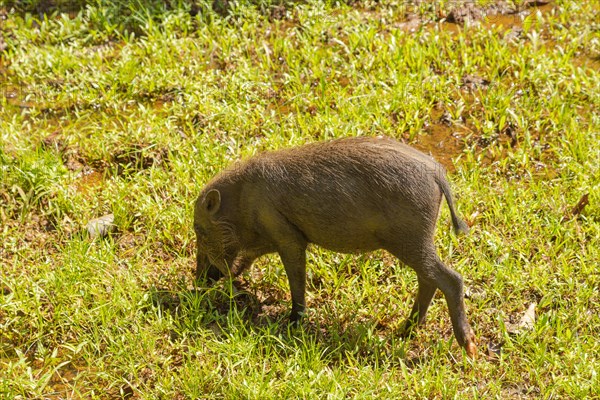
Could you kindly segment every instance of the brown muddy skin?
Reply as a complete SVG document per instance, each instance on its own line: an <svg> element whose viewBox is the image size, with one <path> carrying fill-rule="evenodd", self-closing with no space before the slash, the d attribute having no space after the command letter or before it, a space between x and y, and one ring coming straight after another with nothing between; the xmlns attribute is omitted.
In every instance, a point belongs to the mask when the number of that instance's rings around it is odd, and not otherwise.
<svg viewBox="0 0 600 400"><path fill-rule="evenodd" d="M427 310L436 290L440 289L446 298L456 339L472 358L476 356L473 331L466 320L462 277L443 263L436 253L433 237L443 195L450 209L454 229L461 233L469 230L456 214L443 167L425 154L389 138L358 137L342 139L260 154L247 160L234 164L212 179L201 192L195 205L194 226L197 236L197 277L216 280L224 276L231 277L239 274L261 255L277 252L281 257L290 285L292 300L291 321L298 320L305 308L306 249L309 242L337 252L367 252L384 248L416 271L419 285L417 296L411 312L404 326L404 335L408 336L414 327L424 322Z"/></svg>

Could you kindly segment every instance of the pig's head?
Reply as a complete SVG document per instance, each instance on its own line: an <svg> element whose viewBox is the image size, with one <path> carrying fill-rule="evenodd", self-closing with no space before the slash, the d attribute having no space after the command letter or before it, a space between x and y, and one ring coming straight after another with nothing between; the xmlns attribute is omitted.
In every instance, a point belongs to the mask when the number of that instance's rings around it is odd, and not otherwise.
<svg viewBox="0 0 600 400"><path fill-rule="evenodd" d="M221 193L216 189L211 189L202 193L195 203L194 218L194 228L197 239L197 266L196 277L201 279L206 278L215 281L225 276L231 276L231 267L237 252L237 242L234 228L227 220L222 206Z"/></svg>

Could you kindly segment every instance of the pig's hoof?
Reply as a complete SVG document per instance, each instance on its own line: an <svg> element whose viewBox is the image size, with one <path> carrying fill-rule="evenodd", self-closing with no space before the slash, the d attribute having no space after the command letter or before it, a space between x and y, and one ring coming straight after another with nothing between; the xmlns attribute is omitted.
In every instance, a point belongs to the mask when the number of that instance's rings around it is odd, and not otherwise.
<svg viewBox="0 0 600 400"><path fill-rule="evenodd" d="M289 320L289 324L294 326L298 325L304 314L304 312L302 311L293 311L290 313Z"/></svg>
<svg viewBox="0 0 600 400"><path fill-rule="evenodd" d="M474 342L473 341L469 341L466 345L465 348L467 355L467 356L473 360L476 360L478 357L478 351L476 346Z"/></svg>

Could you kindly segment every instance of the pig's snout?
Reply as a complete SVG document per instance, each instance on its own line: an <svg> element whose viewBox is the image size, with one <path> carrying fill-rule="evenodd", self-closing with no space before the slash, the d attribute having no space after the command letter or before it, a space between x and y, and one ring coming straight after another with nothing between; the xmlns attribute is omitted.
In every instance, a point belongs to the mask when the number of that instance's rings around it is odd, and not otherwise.
<svg viewBox="0 0 600 400"><path fill-rule="evenodd" d="M197 266L196 273L196 280L203 282L206 282L208 279L208 283L213 283L224 277L224 274L217 268L211 265L212 266L204 267Z"/></svg>
<svg viewBox="0 0 600 400"><path fill-rule="evenodd" d="M205 282L208 278L211 284L225 276L220 270L209 262L207 257L198 255L197 259L196 274L196 280Z"/></svg>
<svg viewBox="0 0 600 400"><path fill-rule="evenodd" d="M224 277L224 274L217 268L211 265L206 270L205 277L209 279L211 283L216 281Z"/></svg>

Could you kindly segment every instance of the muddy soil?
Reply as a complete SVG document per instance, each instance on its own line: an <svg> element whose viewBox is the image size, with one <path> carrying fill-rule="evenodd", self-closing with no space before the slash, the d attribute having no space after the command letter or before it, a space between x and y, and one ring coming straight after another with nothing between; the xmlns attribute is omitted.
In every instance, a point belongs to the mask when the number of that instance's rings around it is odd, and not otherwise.
<svg viewBox="0 0 600 400"><path fill-rule="evenodd" d="M514 2L501 0L489 5L481 6L469 1L456 3L449 11L439 12L437 21L433 23L422 19L417 13L407 13L405 22L395 23L395 27L410 31L418 29L438 29L455 32L468 24L478 24L484 27L503 26L507 33L504 37L508 40L519 40L524 18L534 12L549 13L556 7L552 1L538 0L529 0L517 6ZM49 147L53 147L64 155L65 164L70 171L81 170L83 179L79 187L97 186L97 174L89 174L93 171L104 171L115 166L118 174L141 170L168 162L168 152L164 149L153 148L147 144L140 144L115 152L111 160L84 160L78 153L65 148L60 139L46 138L44 143ZM410 143L421 150L431 154L437 159L450 171L454 170L452 160L463 152L465 146L475 143L478 150L483 153L490 143L479 141L466 120L461 123L451 122L435 111L430 117L430 121L426 126L423 133ZM0 95L6 98L8 106L24 109L41 106L25 99L27 88L17 87L8 83L5 69L0 56ZM487 89L491 82L484 77L467 75L462 77L461 90L469 93ZM275 20L283 20L287 24L293 24L290 19L291 12L283 6L272 8L272 14L269 19L278 24ZM276 98L272 106L268 106L268 110L275 108L282 114L294 113L293 108L278 103ZM582 66L594 67L600 65L600 58L581 57L579 61ZM157 108L161 107L163 102L172 99L156 98L138 99L142 102L156 102ZM508 135L500 137L514 142L514 136ZM360 2L355 2L352 6L360 10L362 6ZM364 10L371 15L377 10ZM471 143L467 142L466 137L471 137ZM0 35L0 47L4 44ZM518 144L511 142L511 147Z"/></svg>
<svg viewBox="0 0 600 400"><path fill-rule="evenodd" d="M539 1L529 0L520 5L506 1L499 1L493 4L485 6L480 6L472 2L467 2L462 4L458 4L440 19L449 23L453 23L461 25L481 21L485 24L493 23L506 18L507 16L515 21L503 21L509 23L509 25L515 24L521 18L513 18L516 16L525 16L531 14L533 9L538 9L543 12L547 11L553 7L550 1ZM544 10L545 6L548 10Z"/></svg>

